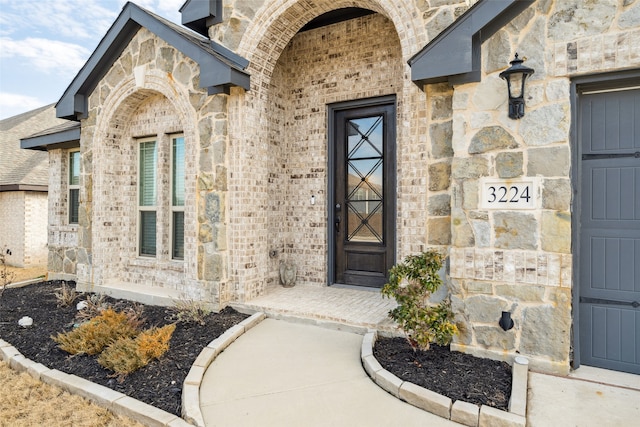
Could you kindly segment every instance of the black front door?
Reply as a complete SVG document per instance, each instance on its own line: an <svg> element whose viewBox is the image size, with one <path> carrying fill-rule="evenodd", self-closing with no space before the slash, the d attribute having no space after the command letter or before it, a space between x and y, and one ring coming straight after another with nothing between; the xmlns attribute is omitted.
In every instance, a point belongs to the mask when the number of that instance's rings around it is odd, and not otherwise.
<svg viewBox="0 0 640 427"><path fill-rule="evenodd" d="M334 183L332 229L335 244L334 257L334 277L333 283L371 287L380 287L386 283L388 270L394 264L395 244L395 103L392 99L386 98L374 103L353 108L333 109L332 147L334 160L333 177Z"/></svg>

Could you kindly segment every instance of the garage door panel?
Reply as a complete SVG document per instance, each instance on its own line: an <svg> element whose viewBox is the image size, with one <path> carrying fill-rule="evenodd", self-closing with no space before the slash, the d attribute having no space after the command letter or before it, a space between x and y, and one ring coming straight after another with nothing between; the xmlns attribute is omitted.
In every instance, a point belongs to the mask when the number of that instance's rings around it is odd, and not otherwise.
<svg viewBox="0 0 640 427"><path fill-rule="evenodd" d="M583 364L636 373L640 373L640 331L640 311L618 307L603 306L595 304L582 304L581 309L581 323L586 327L581 329L581 358Z"/></svg>
<svg viewBox="0 0 640 427"><path fill-rule="evenodd" d="M581 116L582 149L583 154L594 154L612 152L618 153L633 152L640 149L640 128L638 120L640 116L640 98L637 90L622 91L584 95L581 101Z"/></svg>
<svg viewBox="0 0 640 427"><path fill-rule="evenodd" d="M580 176L579 251L578 270L580 359L583 364L635 373L640 373L640 156L635 153L640 152L640 89L583 95L580 99Z"/></svg>
<svg viewBox="0 0 640 427"><path fill-rule="evenodd" d="M615 227L637 227L640 219L640 168L640 160L633 157L614 159L596 159L583 161L582 170L583 170L584 208L581 213L583 226L604 226L598 221L615 221Z"/></svg>
<svg viewBox="0 0 640 427"><path fill-rule="evenodd" d="M636 232L637 237L630 236L631 232L623 230L618 231L606 229L598 229L594 230L583 230L582 238L581 271L581 295L603 297L598 291L606 292L611 291L610 295L619 298L633 298L635 292L640 292L640 232Z"/></svg>

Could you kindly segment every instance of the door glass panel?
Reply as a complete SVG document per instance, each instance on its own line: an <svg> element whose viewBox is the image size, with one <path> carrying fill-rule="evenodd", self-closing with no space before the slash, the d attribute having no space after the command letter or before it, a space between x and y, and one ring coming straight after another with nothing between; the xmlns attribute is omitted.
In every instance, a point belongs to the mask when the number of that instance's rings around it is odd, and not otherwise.
<svg viewBox="0 0 640 427"><path fill-rule="evenodd" d="M348 131L348 155L349 159L362 158L378 157L382 156L383 144L383 116L374 116L376 117L365 118L348 121L347 129Z"/></svg>
<svg viewBox="0 0 640 427"><path fill-rule="evenodd" d="M383 243L383 184L384 180L383 169L384 160L383 155L383 115L347 121L348 140L347 155L346 199L347 211L347 240L353 242L364 242Z"/></svg>
<svg viewBox="0 0 640 427"><path fill-rule="evenodd" d="M348 240L352 242L370 242L379 243L383 242L382 233L382 202L378 201L368 201L352 201L348 203L348 209L347 213L348 223Z"/></svg>
<svg viewBox="0 0 640 427"><path fill-rule="evenodd" d="M382 200L382 181L383 177L382 158L378 159L349 161L348 169L349 171L347 186L347 194L349 198L358 200L369 199Z"/></svg>

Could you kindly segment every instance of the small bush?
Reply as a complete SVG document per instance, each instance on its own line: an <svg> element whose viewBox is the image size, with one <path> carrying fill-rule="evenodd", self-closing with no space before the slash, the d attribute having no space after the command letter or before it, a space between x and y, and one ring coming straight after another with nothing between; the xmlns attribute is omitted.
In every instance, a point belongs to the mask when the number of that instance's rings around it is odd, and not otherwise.
<svg viewBox="0 0 640 427"><path fill-rule="evenodd" d="M126 313L118 313L111 309L106 309L102 313L75 329L66 333L61 333L52 338L59 346L63 350L72 354L85 354L94 355L99 353L105 348L120 338L135 337L139 331L137 322L132 322Z"/></svg>
<svg viewBox="0 0 640 427"><path fill-rule="evenodd" d="M197 323L201 325L205 325L205 319L211 312L204 302L188 298L180 298L182 299L175 300L172 309L173 313L171 318L178 322L189 323Z"/></svg>
<svg viewBox="0 0 640 427"><path fill-rule="evenodd" d="M102 352L98 358L98 363L102 366L117 373L122 378L127 375L142 367L142 362L138 355L137 350L138 346L135 338L121 338L113 343Z"/></svg>
<svg viewBox="0 0 640 427"><path fill-rule="evenodd" d="M169 350L169 341L175 329L175 324L171 324L160 328L153 328L141 333L135 338L123 338L118 340L105 349L98 358L98 363L107 369L114 371L121 379L138 369L145 366L151 361L159 358Z"/></svg>
<svg viewBox="0 0 640 427"><path fill-rule="evenodd" d="M138 353L145 366L147 364L152 360L158 359L169 350L169 342L176 327L176 324L170 324L160 328L155 328L142 332L136 339L138 346Z"/></svg>
<svg viewBox="0 0 640 427"><path fill-rule="evenodd" d="M54 292L57 302L57 307L67 307L71 306L78 297L78 294L73 287L69 286L64 282L61 287L56 289L56 292Z"/></svg>
<svg viewBox="0 0 640 427"><path fill-rule="evenodd" d="M398 306L389 312L389 316L398 323L413 347L427 350L432 342L441 345L448 345L458 330L453 321L454 317L449 300L436 305L429 304L428 297L441 286L442 281L439 275L445 256L435 251L429 251L418 255L407 256L404 261L393 266L389 272L389 283L385 284L381 291L384 296L396 298Z"/></svg>

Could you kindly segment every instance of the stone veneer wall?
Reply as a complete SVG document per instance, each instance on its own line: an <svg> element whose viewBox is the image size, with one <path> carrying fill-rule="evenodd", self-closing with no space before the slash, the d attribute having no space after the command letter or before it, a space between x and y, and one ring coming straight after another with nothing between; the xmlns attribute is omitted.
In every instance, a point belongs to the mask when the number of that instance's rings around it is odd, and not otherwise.
<svg viewBox="0 0 640 427"><path fill-rule="evenodd" d="M48 267L48 278L52 279L77 280L76 271L78 248L78 224L68 224L68 182L69 150L63 149L49 150L49 178L48 193L49 197L48 210L48 244L49 250L47 263ZM86 258L80 261L87 262Z"/></svg>
<svg viewBox="0 0 640 427"><path fill-rule="evenodd" d="M450 253L450 289L453 295L453 306L463 331L453 347L488 357L504 358L516 352L530 357L535 368L565 373L569 370L570 354L572 271L571 220L572 185L570 172L572 163L569 129L571 121L570 76L640 66L640 2L546 1L536 2L483 44L483 81L455 87L452 104L453 113L452 212L452 247ZM479 179L483 177L514 179L525 177L539 177L541 184L541 207L534 210L485 210L480 208ZM516 52L527 58L525 65L536 69L526 86L526 114L520 121L507 118L506 86L498 76ZM511 312L516 326L506 333L497 325L502 310Z"/></svg>
<svg viewBox="0 0 640 427"><path fill-rule="evenodd" d="M52 203L50 207L50 250L49 268L58 276L77 280L80 289L90 289L94 286L121 286L144 293L154 287L166 289L167 294L175 296L181 294L223 306L230 297L223 292L227 288L226 231L225 197L227 176L226 157L226 95L209 96L198 85L198 65L142 28L116 61L89 97L89 116L82 121L81 148L81 177L79 225L66 225L67 193L66 183L68 156L67 150L51 150L50 155L52 170ZM169 255L168 196L167 191L158 193L159 251L155 259L137 257L137 138L157 136L159 144L159 185L167 189L170 135L184 133L186 154L185 261L171 260Z"/></svg>
<svg viewBox="0 0 640 427"><path fill-rule="evenodd" d="M398 169L397 258L432 247L451 248L449 288L462 332L453 347L489 357L508 358L517 352L529 356L535 368L566 373L570 360L571 294L571 165L569 88L571 76L639 66L639 0L606 0L595 2L539 0L482 45L482 82L450 87L444 84L426 86L423 92L412 83L406 61L476 1L290 0L225 0L223 22L209 29L211 38L250 60L251 91L232 87L231 96L209 96L197 86L197 65L142 29L89 97L90 116L83 121L80 227L65 226L65 151L55 150L49 154L58 181L51 183L57 203L50 207L50 264L77 276L84 285L124 279L185 291L223 306L231 300L244 301L259 295L277 282L277 261L268 257L272 248L300 263L301 282L322 285L326 261L326 152L323 147L327 103L395 92L398 103ZM157 134L156 126L132 126L128 119L155 120L168 110L174 124L170 131L184 131L187 142L189 203L185 208L188 255L179 267L163 258L148 266L133 257L131 239L119 234L122 229L132 233L130 206L126 206L127 178L134 177L130 162L132 137ZM479 179L483 177L508 178L538 176L541 183L541 208L531 211L492 211L479 208ZM517 50L536 71L527 88L527 114L521 121L508 120L504 83L497 77ZM297 35L304 24L325 12L342 7L364 7L380 14ZM360 26L361 34L384 49L395 46L384 69L364 55L375 55L370 46L353 46L351 53L361 61L344 60L347 50L334 42ZM512 311L516 328L505 333L496 325L502 309ZM114 183L124 185L119 207L109 205ZM384 28L383 36L368 32L366 22L374 22ZM319 48L332 43L334 58ZM115 153L125 163L116 165L109 157ZM132 75L136 67L145 78L137 80ZM311 194L316 194L316 206L308 205ZM350 82L366 84L361 90Z"/></svg>

